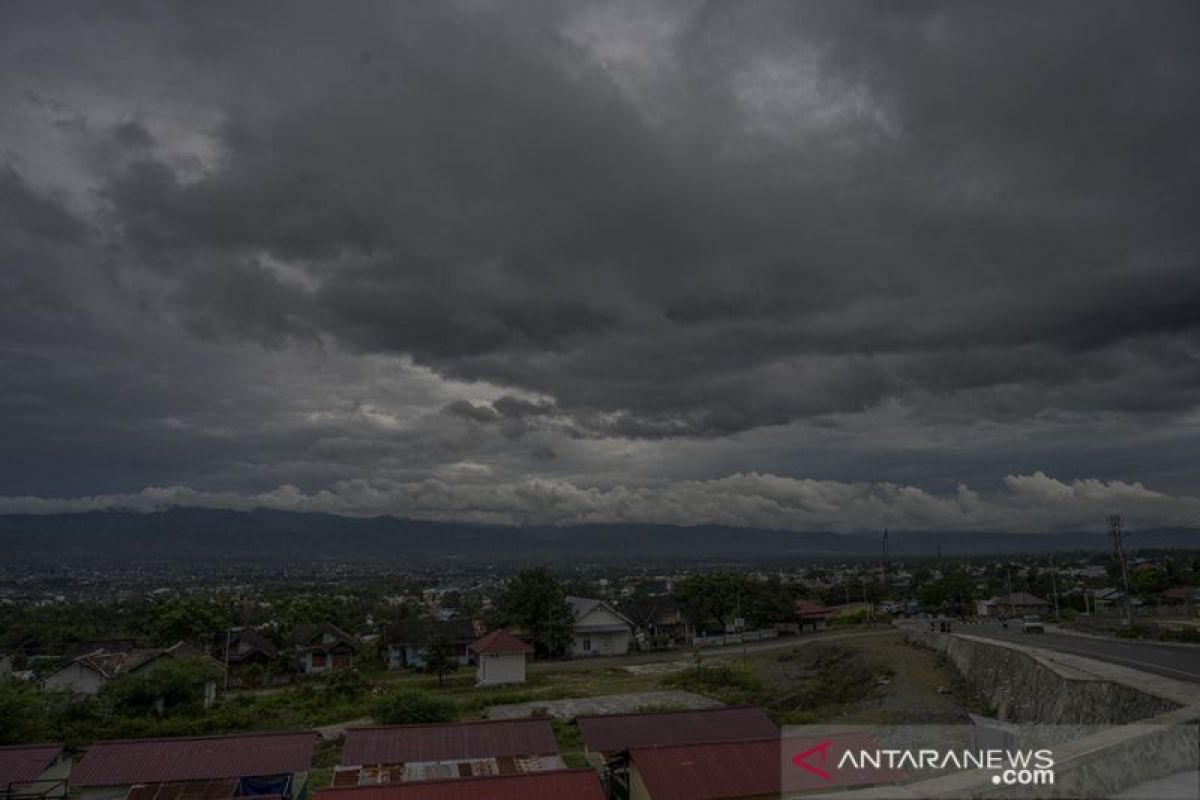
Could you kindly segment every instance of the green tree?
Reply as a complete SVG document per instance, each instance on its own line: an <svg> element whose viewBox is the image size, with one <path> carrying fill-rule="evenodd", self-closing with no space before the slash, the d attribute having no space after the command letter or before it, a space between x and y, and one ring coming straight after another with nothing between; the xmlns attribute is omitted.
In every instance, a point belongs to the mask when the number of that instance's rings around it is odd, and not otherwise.
<svg viewBox="0 0 1200 800"><path fill-rule="evenodd" d="M744 574L726 571L692 575L675 583L673 594L687 620L695 626L702 626L714 619L724 631L733 622L740 608L744 616L755 589Z"/></svg>
<svg viewBox="0 0 1200 800"><path fill-rule="evenodd" d="M428 649L425 658L425 670L430 673L436 675L439 687L443 686L445 677L456 671L460 665L458 661L452 644L445 636L438 636Z"/></svg>
<svg viewBox="0 0 1200 800"><path fill-rule="evenodd" d="M28 684L14 680L0 679L0 740L0 745L27 743L40 739L45 735L46 721L41 699L37 692Z"/></svg>
<svg viewBox="0 0 1200 800"><path fill-rule="evenodd" d="M970 575L958 570L952 570L947 572L940 578L926 583L917 590L917 597L926 609L939 609L956 614L965 614L970 612L972 602L975 598L974 582Z"/></svg>
<svg viewBox="0 0 1200 800"><path fill-rule="evenodd" d="M217 680L220 675L220 668L201 659L167 659L142 673L122 676L106 684L101 691L102 697L109 702L114 710L125 716L171 716L196 714L202 711L207 684Z"/></svg>
<svg viewBox="0 0 1200 800"><path fill-rule="evenodd" d="M372 715L375 721L380 724L436 723L453 721L456 717L456 707L453 702L418 689L407 688L389 690L377 698L372 705Z"/></svg>
<svg viewBox="0 0 1200 800"><path fill-rule="evenodd" d="M232 622L232 614L229 608L216 601L170 598L155 604L149 609L146 625L151 638L159 646L169 646L181 641L194 641L207 638L229 627Z"/></svg>
<svg viewBox="0 0 1200 800"><path fill-rule="evenodd" d="M531 635L538 650L551 657L565 653L573 640L574 615L567 601L563 585L547 568L532 568L523 571L509 581L498 600L497 611L502 624L519 625Z"/></svg>

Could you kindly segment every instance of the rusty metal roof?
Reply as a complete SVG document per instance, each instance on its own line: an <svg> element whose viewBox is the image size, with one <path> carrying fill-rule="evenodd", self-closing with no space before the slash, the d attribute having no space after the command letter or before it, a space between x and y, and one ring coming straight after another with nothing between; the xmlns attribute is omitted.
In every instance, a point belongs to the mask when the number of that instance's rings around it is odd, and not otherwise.
<svg viewBox="0 0 1200 800"><path fill-rule="evenodd" d="M611 753L633 748L748 740L778 736L779 730L762 709L750 706L695 710L647 713L636 713L578 717L577 722L588 749L596 752Z"/></svg>
<svg viewBox="0 0 1200 800"><path fill-rule="evenodd" d="M64 748L61 744L41 744L37 745L0 746L0 789L10 784L23 784L37 780L41 775L58 757Z"/></svg>
<svg viewBox="0 0 1200 800"><path fill-rule="evenodd" d="M341 761L344 765L393 764L416 762L558 754L551 721L547 719L520 719L425 725L421 724L382 727L354 728L347 730Z"/></svg>
<svg viewBox="0 0 1200 800"><path fill-rule="evenodd" d="M69 782L74 787L110 786L286 774L308 771L316 741L315 732L292 732L104 741L92 744L74 769Z"/></svg>
<svg viewBox="0 0 1200 800"><path fill-rule="evenodd" d="M631 751L631 762L654 800L716 800L726 798L745 798L763 796L778 796L781 790L781 745L778 737L753 741L730 742L636 749Z"/></svg>
<svg viewBox="0 0 1200 800"><path fill-rule="evenodd" d="M576 769L523 774L401 783L359 787L322 789L315 792L313 800L606 800L595 772L591 769Z"/></svg>
<svg viewBox="0 0 1200 800"><path fill-rule="evenodd" d="M469 646L472 651L483 654L505 654L534 653L534 647L522 641L503 629L498 629L489 633Z"/></svg>

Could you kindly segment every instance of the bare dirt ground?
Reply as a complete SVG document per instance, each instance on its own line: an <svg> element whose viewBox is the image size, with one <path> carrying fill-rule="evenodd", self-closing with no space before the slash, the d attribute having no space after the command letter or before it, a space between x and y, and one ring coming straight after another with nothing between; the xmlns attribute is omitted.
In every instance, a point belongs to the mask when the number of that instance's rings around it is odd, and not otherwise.
<svg viewBox="0 0 1200 800"><path fill-rule="evenodd" d="M489 719L506 719L521 718L542 714L562 719L572 719L580 715L627 713L649 708L660 709L695 709L710 708L722 705L719 701L692 692L677 690L665 690L628 693L548 701L540 701L494 706L487 709L484 716Z"/></svg>
<svg viewBox="0 0 1200 800"><path fill-rule="evenodd" d="M752 670L766 688L767 701L781 722L799 724L819 722L844 724L945 724L965 721L968 712L985 710L968 691L953 666L941 663L935 652L907 643L900 631L888 636L850 639L754 658Z"/></svg>

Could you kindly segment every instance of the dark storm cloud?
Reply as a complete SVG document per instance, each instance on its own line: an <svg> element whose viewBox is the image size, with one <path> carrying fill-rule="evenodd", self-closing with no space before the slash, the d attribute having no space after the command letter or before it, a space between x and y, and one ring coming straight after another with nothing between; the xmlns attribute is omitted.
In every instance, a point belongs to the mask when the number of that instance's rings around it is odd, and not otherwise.
<svg viewBox="0 0 1200 800"><path fill-rule="evenodd" d="M136 473L202 474L226 486L263 463L301 483L382 471L398 480L447 467L472 474L475 455L508 477L547 465L610 482L639 459L625 447L719 442L713 476L751 469L744 439L771 425L802 447L828 427L867 432L897 404L908 430L945 444L945 453L861 452L837 469L953 482L973 425L1005 425L1017 441L1058 418L1064 444L1024 470L1078 469L1079 430L1118 427L1131 461L1146 461L1164 427L1192 428L1200 393L1200 106L1195 4L796 3L462 4L94 4L70 14L39 3L9 3L0 12L0 119L12 135L0 173L0 251L6 259L3 368L21 388L11 439L46 457L56 423L104 446L120 439ZM183 421L195 452L158 460L162 442L145 431ZM421 381L420 411L391 412L406 381ZM253 386L260 380L288 382L303 398ZM133 399L112 396L113 374L126 382ZM785 472L833 462L806 463L767 462ZM324 358L303 380L287 370Z"/></svg>
<svg viewBox="0 0 1200 800"><path fill-rule="evenodd" d="M286 88L248 114L231 104L217 133L223 157L201 180L183 182L162 161L138 160L114 172L107 191L114 220L147 262L190 270L178 300L192 309L196 328L274 340L314 326L364 351L405 353L449 376L492 381L553 396L568 412L621 414L611 433L630 436L726 433L832 411L861 409L934 381L944 391L1044 379L1039 364L1057 360L1054 384L1077 380L1139 338L1194 338L1200 304L1195 181L1198 77L1184 5L1033 8L968 5L895 8L751 5L699 8L671 42L677 94L657 97L666 121L647 118L595 56L552 30L559 17L485 7L407 9L371 32L341 20L334 32L358 34L262 65L245 30L209 44L224 63L260 64L247 82ZM261 252L299 264L314 280L309 292L249 323L238 302L293 292L269 281L245 254ZM1196 400L1193 369L1182 368L1178 383L1155 401L1186 408ZM298 13L286 36L314 33L329 23L329 9ZM813 83L823 94L808 108L787 83ZM832 115L824 126L804 127L803 114ZM759 124L782 126L777 135L755 133ZM849 96L865 108L838 112Z"/></svg>

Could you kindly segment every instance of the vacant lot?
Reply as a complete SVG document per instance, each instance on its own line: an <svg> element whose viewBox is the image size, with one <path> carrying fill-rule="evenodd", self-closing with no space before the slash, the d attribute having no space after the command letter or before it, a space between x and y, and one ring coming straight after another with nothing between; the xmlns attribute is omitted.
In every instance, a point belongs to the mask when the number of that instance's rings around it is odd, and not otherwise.
<svg viewBox="0 0 1200 800"><path fill-rule="evenodd" d="M801 644L788 650L753 655L746 659L725 660L700 666L663 678L663 684L692 691L732 704L747 703L764 706L780 724L830 723L933 724L963 721L966 712L985 710L973 699L952 667L940 663L936 653L906 643L901 632L888 632L879 635Z"/></svg>

